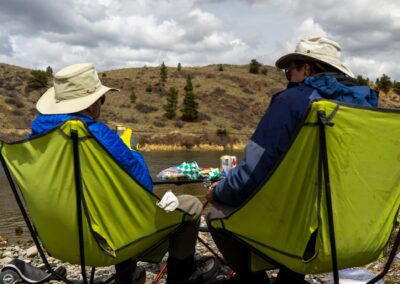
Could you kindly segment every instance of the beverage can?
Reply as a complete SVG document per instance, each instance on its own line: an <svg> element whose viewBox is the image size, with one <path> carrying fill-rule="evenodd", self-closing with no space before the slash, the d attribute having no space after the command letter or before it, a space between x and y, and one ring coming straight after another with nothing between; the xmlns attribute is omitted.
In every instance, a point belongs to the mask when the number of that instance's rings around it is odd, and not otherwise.
<svg viewBox="0 0 400 284"><path fill-rule="evenodd" d="M224 155L220 157L220 168L223 176L227 176L229 171L233 168L236 167L237 163L236 156Z"/></svg>

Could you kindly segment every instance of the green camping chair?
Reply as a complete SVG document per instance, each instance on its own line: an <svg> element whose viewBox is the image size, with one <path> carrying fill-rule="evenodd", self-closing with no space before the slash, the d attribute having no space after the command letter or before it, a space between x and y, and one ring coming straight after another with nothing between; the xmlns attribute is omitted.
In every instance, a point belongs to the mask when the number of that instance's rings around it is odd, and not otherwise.
<svg viewBox="0 0 400 284"><path fill-rule="evenodd" d="M376 260L383 255L383 251L396 225L396 219L400 203L400 112L393 110L364 108L327 101L318 101L313 103L303 124L294 138L287 152L261 187L239 208L226 218L210 220L210 225L213 229L220 230L246 245L253 252L249 262L250 268L255 271L284 266L298 273L309 274L333 271L335 283L338 283L338 269L364 265ZM377 281L385 275L395 255L400 239L399 233L384 271L372 281Z"/></svg>
<svg viewBox="0 0 400 284"><path fill-rule="evenodd" d="M47 269L59 279L68 283L73 283L51 269L38 238L48 254L60 260L74 264L80 264L83 280L87 282L85 266L92 266L91 283L94 276L94 267L112 265L130 259L158 262L166 252L168 239L170 235L178 230L185 222L190 221L192 217L179 210L167 213L156 205L158 197L141 187L113 158L90 132L81 120L69 120L59 127L46 134L23 141L12 143L1 142L1 162L28 227Z"/></svg>

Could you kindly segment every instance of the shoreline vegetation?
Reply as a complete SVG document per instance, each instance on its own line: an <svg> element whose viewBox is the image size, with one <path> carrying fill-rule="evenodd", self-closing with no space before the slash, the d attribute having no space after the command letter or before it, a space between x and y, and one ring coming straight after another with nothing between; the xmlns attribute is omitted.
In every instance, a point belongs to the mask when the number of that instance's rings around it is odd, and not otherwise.
<svg viewBox="0 0 400 284"><path fill-rule="evenodd" d="M236 151L243 150L246 144L242 143L237 143L235 144L222 145L210 144L200 144L189 147L184 145L172 144L144 144L143 146L139 146L139 151L148 152L155 151L212 151L228 151L226 150Z"/></svg>
<svg viewBox="0 0 400 284"><path fill-rule="evenodd" d="M238 138L233 136L222 136L206 134L199 134L183 133L175 131L171 132L152 134L145 134L147 135L140 134L137 136L139 147L139 151L148 152L165 151L239 151L244 149L246 142L243 142L243 137ZM0 129L0 140L8 142L12 142L21 140L31 132L27 129ZM168 142L173 141L173 144Z"/></svg>

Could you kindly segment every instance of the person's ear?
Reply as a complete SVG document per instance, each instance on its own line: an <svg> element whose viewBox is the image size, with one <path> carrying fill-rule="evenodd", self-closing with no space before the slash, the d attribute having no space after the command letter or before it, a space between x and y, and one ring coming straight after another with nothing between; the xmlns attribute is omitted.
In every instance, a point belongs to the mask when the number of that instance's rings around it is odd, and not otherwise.
<svg viewBox="0 0 400 284"><path fill-rule="evenodd" d="M307 63L305 63L304 66L304 73L305 77L307 77L311 75L312 73L311 66Z"/></svg>

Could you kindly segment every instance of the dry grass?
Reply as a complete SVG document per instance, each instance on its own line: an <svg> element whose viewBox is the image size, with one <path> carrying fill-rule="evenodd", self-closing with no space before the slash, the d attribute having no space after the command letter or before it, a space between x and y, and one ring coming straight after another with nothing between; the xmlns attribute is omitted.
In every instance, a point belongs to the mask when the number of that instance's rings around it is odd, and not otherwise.
<svg viewBox="0 0 400 284"><path fill-rule="evenodd" d="M137 136L144 139L143 144L156 144L165 145L174 144L185 149L197 148L202 144L209 144L211 150L216 145L243 148L243 144L247 141L268 106L272 95L285 87L286 83L284 76L273 67L265 66L267 74L252 74L248 72L248 65L223 65L223 71L219 71L219 64L200 67L184 67L178 72L176 67L167 67L168 77L165 83L160 83L160 67L129 68L106 71L98 74L105 85L112 86L120 89L120 93L109 93L105 105L102 110L101 119L112 127L120 123L132 128ZM30 128L30 123L37 114L35 107L35 103L46 88L38 90L31 90L26 83L31 70L0 63L0 136L11 136L3 129L25 129ZM199 118L193 122L185 122L180 119L180 109L183 101L186 78L191 75L194 89L194 93L199 104ZM179 107L176 118L171 119L165 118L163 106L166 102L166 92L171 87L177 88L178 92ZM380 107L400 108L400 97L393 92L387 95L381 94L380 99ZM181 133L181 136L167 138L163 136L173 132ZM216 135L226 129L227 136ZM130 96L135 92L136 100L132 102ZM146 91L151 85L151 92ZM190 134L195 135L190 138Z"/></svg>

